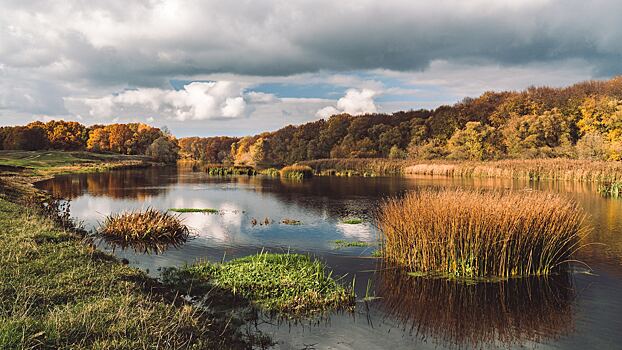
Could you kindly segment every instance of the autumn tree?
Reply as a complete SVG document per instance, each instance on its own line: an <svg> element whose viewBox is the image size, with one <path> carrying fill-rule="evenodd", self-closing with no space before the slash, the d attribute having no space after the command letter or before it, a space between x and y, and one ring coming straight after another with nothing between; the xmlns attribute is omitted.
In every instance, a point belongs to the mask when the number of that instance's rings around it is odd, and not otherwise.
<svg viewBox="0 0 622 350"><path fill-rule="evenodd" d="M453 159L476 160L490 160L498 158L501 154L500 139L499 134L495 128L491 126L485 125L480 122L468 122L464 129L456 131L449 141L447 146L450 153L449 157Z"/></svg>

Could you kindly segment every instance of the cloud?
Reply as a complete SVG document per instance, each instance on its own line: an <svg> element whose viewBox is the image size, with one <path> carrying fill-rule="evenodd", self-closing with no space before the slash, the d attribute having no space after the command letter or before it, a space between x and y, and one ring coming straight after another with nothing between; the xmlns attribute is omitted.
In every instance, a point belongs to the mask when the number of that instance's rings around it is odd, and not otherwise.
<svg viewBox="0 0 622 350"><path fill-rule="evenodd" d="M154 113L181 121L190 120L200 120L224 118L236 118L246 116L249 110L246 99L254 103L269 101L273 97L269 94L253 93L245 93L244 85L228 81L219 81L215 82L193 82L184 86L182 90L166 90L154 88L147 88L125 91L119 94L96 98L77 99L89 108L88 114L93 117L100 118L111 117L128 108L136 108L142 110L144 114Z"/></svg>
<svg viewBox="0 0 622 350"><path fill-rule="evenodd" d="M377 94L377 92L373 90L367 89L357 90L359 89L348 89L344 97L340 98L337 102L337 107L328 106L321 109L315 114L319 117L326 118L334 114L345 113L352 115L359 115L377 112L377 107L374 102L374 98Z"/></svg>

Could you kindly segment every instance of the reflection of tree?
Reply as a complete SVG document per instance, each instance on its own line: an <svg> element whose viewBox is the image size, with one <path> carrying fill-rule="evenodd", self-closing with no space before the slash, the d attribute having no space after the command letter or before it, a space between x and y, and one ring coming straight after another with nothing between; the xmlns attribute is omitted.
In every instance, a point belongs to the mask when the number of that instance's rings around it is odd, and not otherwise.
<svg viewBox="0 0 622 350"><path fill-rule="evenodd" d="M570 332L573 327L573 311L572 306L575 293L570 275L555 276L547 279L537 278L514 279L506 282L494 282L471 284L453 280L412 277L396 271L387 271L379 276L380 303L385 310L403 322L405 326L423 338L432 337L447 346L460 348L467 347L480 347L484 345L502 345L521 344L532 341L536 342L561 336Z"/></svg>
<svg viewBox="0 0 622 350"><path fill-rule="evenodd" d="M105 196L115 198L143 199L161 194L167 190L167 186L178 181L175 179L176 171L174 168L145 168L147 169L124 170L99 173L79 174L74 175L62 176L43 182L38 185L41 189L49 191L54 195L70 199L75 198L84 194L88 193L93 196Z"/></svg>

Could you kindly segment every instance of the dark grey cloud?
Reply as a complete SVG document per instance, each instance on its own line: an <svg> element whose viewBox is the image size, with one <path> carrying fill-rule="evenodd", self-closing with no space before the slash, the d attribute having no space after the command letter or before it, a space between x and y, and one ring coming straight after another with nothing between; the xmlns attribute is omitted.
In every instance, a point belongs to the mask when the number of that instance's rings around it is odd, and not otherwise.
<svg viewBox="0 0 622 350"><path fill-rule="evenodd" d="M497 86L481 80L479 67L494 67L486 71L501 75L519 71L530 77L546 71L546 67L564 67L569 76L605 77L622 73L622 2L617 0L445 0L427 1L393 0L302 1L272 0L261 1L145 0L134 1L120 0L95 1L91 0L0 0L0 118L8 113L47 115L72 115L66 103L82 98L103 99L129 88L150 88L169 89L170 79L211 79L215 76L226 76L235 81L287 78L291 82L304 83L309 77L356 73L359 77L381 71L401 80L431 79L427 71L443 78L446 87L450 74L472 82L455 95ZM313 117L319 106L300 108ZM263 107L257 110L269 110L283 116L290 112ZM294 109L294 103L280 101L284 108ZM460 67L463 72L445 67Z"/></svg>
<svg viewBox="0 0 622 350"><path fill-rule="evenodd" d="M209 1L74 1L63 3L48 1L10 1L1 6L0 62L15 67L40 67L66 60L83 79L102 84L160 85L172 76L194 76L199 74L228 73L259 75L285 75L322 70L360 70L381 68L402 71L426 69L433 60L467 61L517 65L571 59L583 59L602 74L622 72L622 27L619 20L622 3L616 0L579 1L575 0L484 1L444 0L431 2L393 1L241 1L231 2Z"/></svg>

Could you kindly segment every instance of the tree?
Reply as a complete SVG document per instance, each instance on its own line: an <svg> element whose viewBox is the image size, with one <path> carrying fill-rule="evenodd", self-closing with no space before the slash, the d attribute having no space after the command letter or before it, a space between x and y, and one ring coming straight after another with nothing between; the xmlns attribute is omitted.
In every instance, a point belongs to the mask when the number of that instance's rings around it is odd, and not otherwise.
<svg viewBox="0 0 622 350"><path fill-rule="evenodd" d="M167 163L173 163L177 161L179 154L179 147L174 139L168 137L162 136L157 139L148 147L146 151L146 155L157 161Z"/></svg>
<svg viewBox="0 0 622 350"><path fill-rule="evenodd" d="M391 159L405 159L407 158L407 154L406 151L405 151L397 146L398 145L393 145L390 150L389 153L388 157Z"/></svg>
<svg viewBox="0 0 622 350"><path fill-rule="evenodd" d="M497 130L493 127L485 125L480 122L468 122L464 129L456 131L448 142L448 149L450 153L449 157L453 159L480 160L490 160L498 158L501 154L500 145L500 138Z"/></svg>

